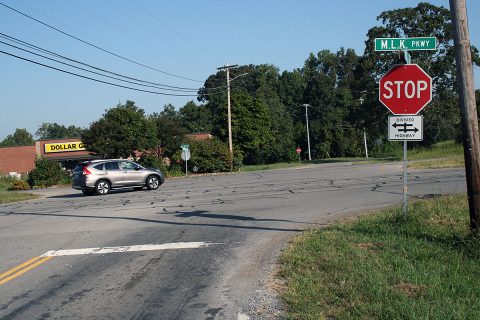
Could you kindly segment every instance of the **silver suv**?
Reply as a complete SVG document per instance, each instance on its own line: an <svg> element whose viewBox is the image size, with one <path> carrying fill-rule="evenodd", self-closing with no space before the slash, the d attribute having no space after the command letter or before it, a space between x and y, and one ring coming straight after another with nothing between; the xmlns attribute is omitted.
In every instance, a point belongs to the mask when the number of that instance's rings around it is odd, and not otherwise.
<svg viewBox="0 0 480 320"><path fill-rule="evenodd" d="M146 186L148 190L156 190L164 181L164 175L160 170L154 169L147 169L132 161L121 159L114 159L110 160L96 160L80 163L73 169L72 186L74 189L81 190L86 195L105 195L109 193L111 189L120 188L132 188L139 190Z"/></svg>

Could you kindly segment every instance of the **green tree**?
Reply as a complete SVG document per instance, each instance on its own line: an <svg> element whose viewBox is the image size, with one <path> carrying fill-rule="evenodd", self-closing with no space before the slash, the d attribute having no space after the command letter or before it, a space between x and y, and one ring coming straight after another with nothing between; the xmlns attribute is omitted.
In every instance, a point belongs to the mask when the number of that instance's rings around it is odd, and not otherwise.
<svg viewBox="0 0 480 320"><path fill-rule="evenodd" d="M451 132L453 136L460 126L458 105L452 102L452 97L457 94L456 81L456 73L454 60L453 33L450 12L445 8L422 2L415 7L405 8L382 12L377 19L382 22L382 26L375 26L368 31L365 51L358 68L358 84L366 91L362 113L369 115L369 135L385 139L385 118L388 112L378 101L378 80L395 64L404 63L403 57L396 52L379 53L374 51L374 38L381 37L400 37L433 36L437 38L438 43L437 50L427 51L410 51L412 62L418 64L432 77L434 92L433 102L423 111L425 132L423 144L429 145L442 139L449 138L442 133ZM476 65L480 65L480 59L477 48L472 45L472 60ZM440 114L443 119L439 119Z"/></svg>
<svg viewBox="0 0 480 320"><path fill-rule="evenodd" d="M160 112L160 116L164 117L162 118L168 119L179 122L179 113L176 111L174 106L170 104L167 104L166 106L165 104L162 112Z"/></svg>
<svg viewBox="0 0 480 320"><path fill-rule="evenodd" d="M272 140L273 136L270 130L271 124L271 119L268 111L268 107L265 102L259 99L255 99L246 93L237 93L232 100L232 107L236 109L232 116L232 134L235 147L240 149L244 160L246 164L256 164L268 162L268 150L269 144Z"/></svg>
<svg viewBox="0 0 480 320"><path fill-rule="evenodd" d="M279 95L280 79L278 68L271 65L248 65L231 70L231 90L233 141L234 149L239 149L246 163L268 163L291 159L291 151L294 147L293 126L290 115L286 109ZM199 100L207 102L206 107L212 114L213 134L225 142L228 140L227 123L227 101L225 85L225 72L220 72L207 78L204 88L200 91ZM256 133L262 135L257 138Z"/></svg>
<svg viewBox="0 0 480 320"><path fill-rule="evenodd" d="M0 146L22 146L33 145L35 142L32 135L27 130L23 128L24 129L17 128L15 132L12 134L7 136L4 140L0 142Z"/></svg>
<svg viewBox="0 0 480 320"><path fill-rule="evenodd" d="M212 124L212 116L209 110L205 105L197 105L192 101L188 101L179 111L180 125L186 129L190 133L210 133L213 127Z"/></svg>
<svg viewBox="0 0 480 320"><path fill-rule="evenodd" d="M288 113L294 117L298 119L304 117L304 110L301 104L305 103L304 98L304 92L306 88L306 82L305 78L301 69L296 69L291 72L284 71L279 78L278 94Z"/></svg>
<svg viewBox="0 0 480 320"><path fill-rule="evenodd" d="M175 152L179 149L187 130L181 126L178 114L171 105L166 105L161 113L155 113L149 117L149 120L155 129L155 135L158 141L157 146L157 155L160 157L172 157Z"/></svg>
<svg viewBox="0 0 480 320"><path fill-rule="evenodd" d="M341 48L336 54L327 50L322 50L317 55L311 54L305 62L302 72L306 83L303 98L304 103L310 104L308 108L312 157L317 158L322 158L352 156L358 156L361 152L361 142L363 118L357 111L360 99L356 89L356 82L355 73L359 59L354 50ZM303 134L296 134L298 145L307 153L307 144L305 122L305 109L303 108L303 114L299 114L295 119L299 123L294 126Z"/></svg>
<svg viewBox="0 0 480 320"><path fill-rule="evenodd" d="M127 100L124 105L119 104L114 108L106 110L101 119L92 123L89 128L82 132L82 140L88 149L97 153L104 158L116 158L121 157L125 158L134 155L134 151L141 151L153 148L159 144L156 136L154 124L145 117L144 110L136 106L134 102Z"/></svg>
<svg viewBox="0 0 480 320"><path fill-rule="evenodd" d="M49 139L70 138L81 137L82 128L78 127L72 125L67 127L63 125L60 125L56 123L43 123L36 132L35 135L40 139Z"/></svg>

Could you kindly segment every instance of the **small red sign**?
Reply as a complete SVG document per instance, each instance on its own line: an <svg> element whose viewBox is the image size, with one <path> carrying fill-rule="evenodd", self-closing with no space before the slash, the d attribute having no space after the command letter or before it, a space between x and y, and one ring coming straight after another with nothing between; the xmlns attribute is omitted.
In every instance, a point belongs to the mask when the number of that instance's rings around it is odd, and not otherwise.
<svg viewBox="0 0 480 320"><path fill-rule="evenodd" d="M299 154L301 153L301 148L299 147L296 148L296 153Z"/></svg>
<svg viewBox="0 0 480 320"><path fill-rule="evenodd" d="M395 115L417 115L432 99L432 78L421 68L415 64L408 64L404 65L395 65L381 78L379 86L379 101L383 104Z"/></svg>

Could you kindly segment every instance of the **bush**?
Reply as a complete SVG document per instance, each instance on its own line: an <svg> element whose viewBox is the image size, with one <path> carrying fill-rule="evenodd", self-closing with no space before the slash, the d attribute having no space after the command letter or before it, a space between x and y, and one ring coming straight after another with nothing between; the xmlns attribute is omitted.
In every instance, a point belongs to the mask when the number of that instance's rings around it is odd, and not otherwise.
<svg viewBox="0 0 480 320"><path fill-rule="evenodd" d="M230 156L227 144L215 138L207 140L191 140L187 142L190 144L191 158L188 162L189 166L191 172L192 168L196 167L196 172L201 173L226 172L230 171L232 160ZM180 150L174 155L174 159L180 160ZM235 161L234 165L235 165L240 161Z"/></svg>
<svg viewBox="0 0 480 320"><path fill-rule="evenodd" d="M29 190L30 188L30 186L28 182L24 180L13 180L9 189L10 190L15 190L13 191L20 190Z"/></svg>
<svg viewBox="0 0 480 320"><path fill-rule="evenodd" d="M157 155L148 154L143 156L142 156L138 162L143 166L148 168L152 168L161 170L163 174L167 177L178 176L182 176L183 174L182 170L180 166L180 165L173 164L169 165L165 164L162 158L157 156Z"/></svg>
<svg viewBox="0 0 480 320"><path fill-rule="evenodd" d="M67 175L65 174L57 161L53 161L45 158L39 158L35 160L35 169L30 172L28 182L32 187L48 187L59 184L61 182L65 181Z"/></svg>
<svg viewBox="0 0 480 320"><path fill-rule="evenodd" d="M189 173L193 171L200 173L226 172L231 171L231 159L227 144L215 138L207 140L190 140L186 142L190 145L191 158L188 162ZM170 160L170 165L165 164L162 159L156 155L150 154L144 155L139 161L140 164L146 167L159 169L167 176L180 176L185 174L185 163L181 158L181 151L179 147ZM238 169L242 163L242 157L241 153L237 151L234 155L233 170Z"/></svg>
<svg viewBox="0 0 480 320"><path fill-rule="evenodd" d="M161 158L155 155L147 154L145 155L144 155L139 159L138 163L147 168L150 168L159 169L163 172L165 170L161 170L165 168L162 158Z"/></svg>

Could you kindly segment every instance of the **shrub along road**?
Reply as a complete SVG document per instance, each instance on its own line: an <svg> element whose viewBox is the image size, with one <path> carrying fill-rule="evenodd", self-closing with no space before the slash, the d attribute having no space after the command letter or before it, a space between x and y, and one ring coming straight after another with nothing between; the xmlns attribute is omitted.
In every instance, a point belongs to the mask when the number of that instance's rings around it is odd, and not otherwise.
<svg viewBox="0 0 480 320"><path fill-rule="evenodd" d="M341 163L248 173L167 180L157 191L117 192L101 197L87 197L71 189L59 189L45 198L0 206L1 243L0 286L0 319L67 318L83 319L102 318L142 319L147 318L178 319L253 319L270 317L277 307L266 282L274 261L290 236L326 223L335 218L372 208L398 203L402 200L402 170L399 164L378 164L364 165ZM414 197L429 194L465 192L464 169L410 171L409 191Z"/></svg>

